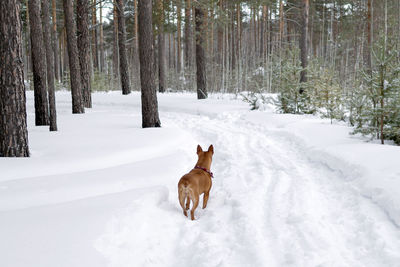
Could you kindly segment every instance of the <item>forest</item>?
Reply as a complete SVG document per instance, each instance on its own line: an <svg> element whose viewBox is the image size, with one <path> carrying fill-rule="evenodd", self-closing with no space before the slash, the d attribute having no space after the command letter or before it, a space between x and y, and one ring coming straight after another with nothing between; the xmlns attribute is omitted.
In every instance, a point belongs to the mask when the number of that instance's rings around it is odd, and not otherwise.
<svg viewBox="0 0 400 267"><path fill-rule="evenodd" d="M7 34L17 34L13 48L2 43L3 54L13 49L21 62L23 77L13 77L20 80L20 86L35 90L36 125L50 125L50 130L57 130L55 98L54 91L64 89L72 91L73 113L83 113L85 108L91 108L91 91L120 90L127 95L133 90L142 90L144 97L143 115L149 121L143 121L143 127L161 126L158 117L156 89L161 93L168 91L197 91L198 99L206 98L209 92L233 93L239 95L256 110L262 102L274 102L281 113L318 114L329 119L343 121L354 127L354 133L360 133L381 140L382 145L385 139L400 144L400 82L399 78L400 62L400 2L393 0L378 1L314 0L214 1L174 0L138 1L76 0L53 1L27 0L2 3L2 10L14 10L13 21L19 20L20 24L7 24L7 17L3 16L0 22L4 27L3 42L8 39ZM6 150L7 137L2 137L2 151ZM266 95L271 93L278 95L274 99ZM20 148L18 153L27 154Z"/></svg>

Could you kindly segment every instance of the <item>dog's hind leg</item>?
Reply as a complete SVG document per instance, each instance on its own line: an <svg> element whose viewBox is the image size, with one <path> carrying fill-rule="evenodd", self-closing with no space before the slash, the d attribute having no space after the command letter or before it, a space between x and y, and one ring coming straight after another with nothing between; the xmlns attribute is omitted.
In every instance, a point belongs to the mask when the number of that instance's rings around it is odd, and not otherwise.
<svg viewBox="0 0 400 267"><path fill-rule="evenodd" d="M187 212L185 208L185 201L186 195L183 193L185 192L179 191L179 201L181 206L183 210L183 214L187 217Z"/></svg>
<svg viewBox="0 0 400 267"><path fill-rule="evenodd" d="M189 210L190 208L190 198L191 197L187 196L186 203L186 210Z"/></svg>
<svg viewBox="0 0 400 267"><path fill-rule="evenodd" d="M209 191L207 192L205 192L203 198L203 207L201 208L205 209L206 208L209 197Z"/></svg>
<svg viewBox="0 0 400 267"><path fill-rule="evenodd" d="M196 219L194 217L194 212L197 207L199 203L199 195L195 195L193 199L192 197L193 203L193 205L191 211L191 220L192 220Z"/></svg>

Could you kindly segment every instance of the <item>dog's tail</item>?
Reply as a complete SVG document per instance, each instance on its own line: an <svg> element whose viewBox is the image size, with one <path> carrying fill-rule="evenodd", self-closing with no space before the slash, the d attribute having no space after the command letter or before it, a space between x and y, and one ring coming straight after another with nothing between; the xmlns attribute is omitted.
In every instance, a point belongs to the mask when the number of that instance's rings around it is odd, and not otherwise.
<svg viewBox="0 0 400 267"><path fill-rule="evenodd" d="M189 195L190 188L189 187L189 182L185 180L183 181L182 181L180 189L182 193L185 197Z"/></svg>

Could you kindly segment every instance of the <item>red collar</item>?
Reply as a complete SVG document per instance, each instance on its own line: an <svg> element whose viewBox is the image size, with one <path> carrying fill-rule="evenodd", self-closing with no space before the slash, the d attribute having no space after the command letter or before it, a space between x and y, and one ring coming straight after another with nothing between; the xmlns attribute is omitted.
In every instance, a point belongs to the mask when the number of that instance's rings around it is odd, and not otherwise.
<svg viewBox="0 0 400 267"><path fill-rule="evenodd" d="M206 172L213 178L214 178L213 175L213 173L205 168L199 166L195 166L195 169L200 169Z"/></svg>

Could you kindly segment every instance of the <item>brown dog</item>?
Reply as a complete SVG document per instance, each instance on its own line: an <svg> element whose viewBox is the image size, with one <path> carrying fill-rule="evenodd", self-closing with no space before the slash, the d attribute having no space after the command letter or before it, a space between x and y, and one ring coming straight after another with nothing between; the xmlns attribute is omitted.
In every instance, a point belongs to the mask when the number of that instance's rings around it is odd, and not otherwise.
<svg viewBox="0 0 400 267"><path fill-rule="evenodd" d="M199 203L199 196L204 193L203 200L203 209L206 208L207 202L209 197L209 193L212 185L212 179L213 175L210 169L212 158L214 152L213 145L209 145L208 151L203 151L200 145L198 145L197 150L198 160L195 166L195 168L181 178L178 184L178 188L179 200L181 206L183 210L183 214L187 217L187 211L190 207L190 199L193 203L191 211L191 220L194 220L194 212L197 207Z"/></svg>

